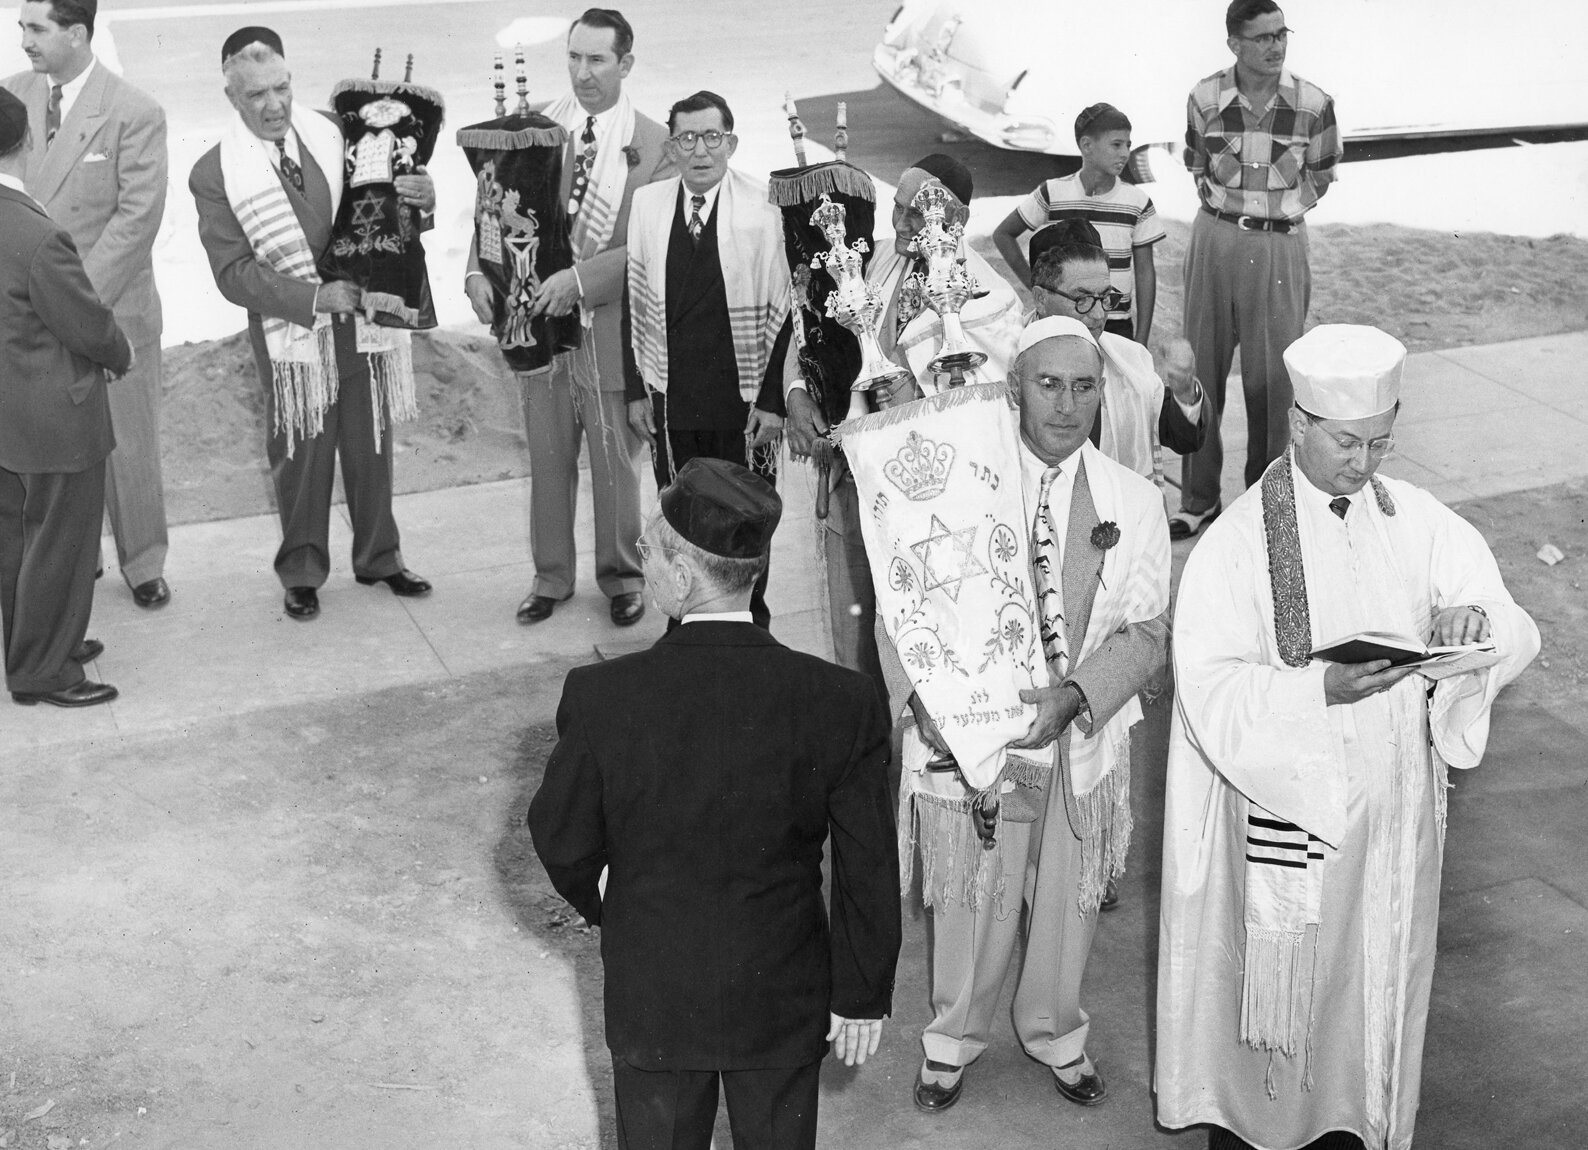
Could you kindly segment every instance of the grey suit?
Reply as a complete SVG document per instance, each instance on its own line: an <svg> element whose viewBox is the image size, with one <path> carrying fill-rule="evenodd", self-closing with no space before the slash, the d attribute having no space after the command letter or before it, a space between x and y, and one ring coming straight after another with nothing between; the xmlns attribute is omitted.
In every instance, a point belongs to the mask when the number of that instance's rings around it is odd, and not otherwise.
<svg viewBox="0 0 1588 1150"><path fill-rule="evenodd" d="M168 183L165 114L155 101L95 61L52 143L46 144L45 120L50 82L46 75L29 71L8 78L3 85L26 103L32 136L25 177L27 189L71 236L92 285L136 350L135 368L108 391L117 444L107 463L105 496L123 578L134 587L163 576L168 544L159 437L162 313L152 265L153 248L162 220Z"/></svg>
<svg viewBox="0 0 1588 1150"><path fill-rule="evenodd" d="M1082 870L1082 843L1066 808L1072 726L1059 739L1059 770L1047 787L1045 806L1030 823L1004 819L999 832L1007 898L1002 917L989 899L976 910L957 905L937 907L932 914L932 1021L922 1032L927 1058L959 1067L971 1063L986 1046L1000 992L1024 922L1025 948L1013 1004L1015 1029L1028 1055L1052 1068L1066 1065L1084 1054L1089 1022L1078 1000L1097 914L1078 915L1077 902ZM1086 735L1108 722L1135 695L1161 681L1167 661L1169 626L1165 612L1150 619L1129 621L1090 654L1074 663L1064 681L1078 686L1087 699L1087 715L1075 720ZM1090 541L1099 521L1082 460L1074 481L1061 578L1062 607L1070 651L1082 651L1095 602L1100 554ZM891 644L879 633L879 646L892 697L902 702L911 690ZM1014 892L1022 892L1026 912L1023 919Z"/></svg>
<svg viewBox="0 0 1588 1150"><path fill-rule="evenodd" d="M531 465L531 549L537 575L530 592L558 600L572 596L576 579L576 545L574 529L581 438L589 453L594 515L596 581L607 597L643 589L637 541L641 526L638 466L641 442L628 427L625 399L625 373L634 371L628 339L622 329L627 256L625 239L632 194L638 187L670 175L673 167L665 152L666 129L638 113L630 141L604 141L602 147L630 147L638 162L631 164L608 248L577 265L585 305L592 310L592 324L583 337L593 342L599 392L581 392L568 375L568 356L559 357L550 372L520 377L521 397ZM562 171L561 198L568 200L577 140L571 136Z"/></svg>

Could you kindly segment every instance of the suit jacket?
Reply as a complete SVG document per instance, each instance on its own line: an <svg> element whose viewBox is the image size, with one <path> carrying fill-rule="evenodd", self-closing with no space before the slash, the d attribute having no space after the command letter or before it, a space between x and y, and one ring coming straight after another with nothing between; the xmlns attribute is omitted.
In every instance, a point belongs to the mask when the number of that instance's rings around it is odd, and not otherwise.
<svg viewBox="0 0 1588 1150"><path fill-rule="evenodd" d="M66 230L58 225L28 196L0 184L0 388L0 467L15 473L79 472L105 459L115 445L102 366L121 374L131 365L131 348L110 310L98 299Z"/></svg>
<svg viewBox="0 0 1588 1150"><path fill-rule="evenodd" d="M154 275L152 253L163 216L168 183L165 113L155 101L96 61L52 144L46 145L45 121L50 83L47 75L28 71L7 78L3 85L27 104L32 141L23 183L51 216L68 230L99 298L112 308L122 330L136 346L158 342L162 328L161 306Z"/></svg>
<svg viewBox="0 0 1588 1150"><path fill-rule="evenodd" d="M1072 663L1064 682L1076 684L1087 699L1087 710L1075 723L1087 736L1111 719L1133 696L1144 690L1157 690L1165 676L1168 655L1169 621L1167 610L1151 619L1129 621L1092 652ZM1079 653L1085 641L1098 586L1100 554L1091 542L1091 531L1102 522L1092 501L1084 457L1074 480L1060 584L1069 650ZM894 715L901 714L913 688L879 617L876 627L879 655ZM1100 453L1093 459L1125 473L1126 492L1140 491L1141 514L1162 517L1161 498L1148 482ZM1060 738L1061 755L1067 757L1072 728L1066 727ZM1129 531L1132 523L1122 520L1120 527Z"/></svg>
<svg viewBox="0 0 1588 1150"><path fill-rule="evenodd" d="M1197 422L1193 423L1189 420L1170 391L1165 388L1158 426L1160 443L1169 450L1181 455L1193 454L1201 448L1212 422L1213 414L1213 403L1205 393Z"/></svg>
<svg viewBox="0 0 1588 1150"><path fill-rule="evenodd" d="M537 851L556 888L591 922L602 926L607 1042L615 1056L643 1069L748 1069L805 1065L823 1056L829 1010L847 1018L877 1018L889 1013L900 934L898 864L888 779L889 736L882 708L869 678L782 646L760 627L740 622L692 622L676 629L646 651L569 672L558 712L558 740L527 818ZM823 844L831 832L831 908L825 913L821 900ZM602 867L611 868L604 899L597 887Z"/></svg>

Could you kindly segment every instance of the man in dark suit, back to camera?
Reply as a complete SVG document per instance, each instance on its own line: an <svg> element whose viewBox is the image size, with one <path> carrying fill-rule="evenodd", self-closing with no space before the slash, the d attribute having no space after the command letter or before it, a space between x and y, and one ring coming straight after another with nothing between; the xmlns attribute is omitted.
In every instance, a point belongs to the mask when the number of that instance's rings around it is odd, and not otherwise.
<svg viewBox="0 0 1588 1150"><path fill-rule="evenodd" d="M76 707L108 702L118 695L115 687L86 679L82 664L103 650L101 643L84 639L91 612L99 530L104 513L106 460L115 446L105 376L120 377L132 367L133 351L110 311L95 294L69 235L25 192L21 178L27 162L28 116L22 100L0 89L0 365L0 574L0 613L3 617L6 684L16 702Z"/></svg>
<svg viewBox="0 0 1588 1150"><path fill-rule="evenodd" d="M626 1150L708 1147L721 1083L737 1150L815 1147L819 1068L830 1039L836 1056L852 1066L874 1053L891 1000L900 936L898 865L888 780L889 738L882 706L869 677L785 648L750 620L749 601L782 507L769 483L733 462L700 457L683 466L639 540L647 586L657 607L683 623L648 650L569 672L557 716L559 738L528 814L535 847L557 890L602 933L606 1035L613 1059L619 1145ZM830 912L821 902L823 843L832 834Z"/></svg>

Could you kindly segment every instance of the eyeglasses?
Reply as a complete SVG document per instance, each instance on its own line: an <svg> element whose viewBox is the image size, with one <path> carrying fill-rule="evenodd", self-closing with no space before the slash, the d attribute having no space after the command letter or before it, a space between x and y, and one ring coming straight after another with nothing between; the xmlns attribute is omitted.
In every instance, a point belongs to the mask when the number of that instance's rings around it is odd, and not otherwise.
<svg viewBox="0 0 1588 1150"><path fill-rule="evenodd" d="M1365 448L1369 460L1381 460L1393 451L1396 441L1393 436L1386 436L1365 441L1352 436L1341 437L1320 426L1318 417L1309 412L1304 411L1309 421L1344 453L1352 457Z"/></svg>
<svg viewBox="0 0 1588 1150"><path fill-rule="evenodd" d="M637 548L643 562L648 561L653 554L658 552L671 555L675 549L649 541L642 536L636 540Z"/></svg>
<svg viewBox="0 0 1588 1150"><path fill-rule="evenodd" d="M1036 286L1042 290L1064 298L1072 303L1078 315L1087 315L1101 302L1108 312L1117 309L1124 297L1124 293L1116 288L1110 287L1100 294L1081 292L1072 295L1059 289L1038 284Z"/></svg>
<svg viewBox="0 0 1588 1150"><path fill-rule="evenodd" d="M697 141L704 142L708 151L717 151L731 134L715 130L711 130L704 132L684 131L670 137L671 142L684 152L694 152Z"/></svg>
<svg viewBox="0 0 1588 1150"><path fill-rule="evenodd" d="M1067 379L1057 376L1044 375L1028 379L1017 375L1016 380L1023 385L1029 383L1040 387L1044 392L1055 396L1068 391L1073 400L1082 401L1092 398L1100 389L1100 385L1094 380L1086 379Z"/></svg>
<svg viewBox="0 0 1588 1150"><path fill-rule="evenodd" d="M1286 27L1275 32L1259 34L1254 36L1237 36L1236 39L1255 44L1264 49L1271 48L1278 44L1286 43L1293 30Z"/></svg>

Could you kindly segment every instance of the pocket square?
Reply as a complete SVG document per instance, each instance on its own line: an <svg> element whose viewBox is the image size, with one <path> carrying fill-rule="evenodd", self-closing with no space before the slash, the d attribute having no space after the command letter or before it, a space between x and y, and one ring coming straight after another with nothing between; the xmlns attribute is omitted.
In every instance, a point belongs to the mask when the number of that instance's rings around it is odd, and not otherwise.
<svg viewBox="0 0 1588 1150"><path fill-rule="evenodd" d="M93 152L84 156L81 162L85 164L108 161L111 157L107 154L102 152Z"/></svg>

